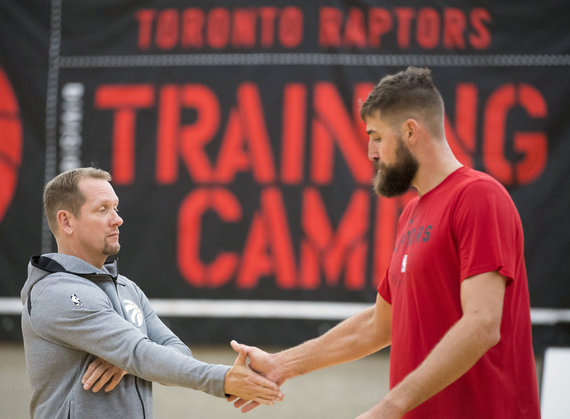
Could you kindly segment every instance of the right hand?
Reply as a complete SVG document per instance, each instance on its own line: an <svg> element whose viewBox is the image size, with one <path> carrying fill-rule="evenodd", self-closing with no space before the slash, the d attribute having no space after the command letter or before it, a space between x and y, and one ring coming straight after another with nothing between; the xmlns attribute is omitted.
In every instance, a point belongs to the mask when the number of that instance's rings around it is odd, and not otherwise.
<svg viewBox="0 0 570 419"><path fill-rule="evenodd" d="M114 389L121 380L123 376L127 374L127 372L101 358L97 358L89 364L89 367L82 378L83 390L91 390L96 393L106 385L105 392L108 392Z"/></svg>
<svg viewBox="0 0 570 419"><path fill-rule="evenodd" d="M253 371L246 363L247 357L247 352L243 349L237 351L238 355L231 369L227 372L225 382L224 389L225 393L231 395L229 400L234 400L237 398L245 403L249 401L256 404L256 406L260 404L273 405L275 401L281 401L284 395L281 393L277 384Z"/></svg>
<svg viewBox="0 0 570 419"><path fill-rule="evenodd" d="M250 362L249 366L255 371L261 374L278 385L281 385L285 380L285 378L279 370L273 361L270 354L256 347L246 345L237 343L235 340L231 340L231 345L234 350L240 354L245 353L250 358ZM232 396L227 399L230 402L234 402L234 406L241 409L242 413L247 413L257 407L260 403L254 400L244 398L240 398Z"/></svg>

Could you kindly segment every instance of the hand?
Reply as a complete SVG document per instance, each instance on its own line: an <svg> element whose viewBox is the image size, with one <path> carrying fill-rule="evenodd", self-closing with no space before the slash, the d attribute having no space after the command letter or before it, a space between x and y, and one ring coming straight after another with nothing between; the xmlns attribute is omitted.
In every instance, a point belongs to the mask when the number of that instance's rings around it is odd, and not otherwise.
<svg viewBox="0 0 570 419"><path fill-rule="evenodd" d="M251 401L257 405L260 404L273 405L275 401L280 401L283 397L278 385L253 371L246 363L247 357L247 351L242 348L237 351L238 355L232 367L226 375L225 385L224 389L225 393L231 395L228 400L232 401L239 397L239 400Z"/></svg>
<svg viewBox="0 0 570 419"><path fill-rule="evenodd" d="M127 372L100 358L98 358L91 363L82 378L83 390L90 390L92 387L92 391L96 393L106 384L105 391L106 392L113 390Z"/></svg>
<svg viewBox="0 0 570 419"><path fill-rule="evenodd" d="M239 353L244 352L249 356L250 362L249 366L255 371L261 374L278 385L281 385L285 380L284 376L278 369L276 364L272 359L272 355L258 348L237 343L235 340L231 340L231 345L234 350ZM257 407L259 403L255 401L251 401L245 398L230 397L227 399L230 403L235 401L234 406L237 408L241 408L242 413L246 413Z"/></svg>

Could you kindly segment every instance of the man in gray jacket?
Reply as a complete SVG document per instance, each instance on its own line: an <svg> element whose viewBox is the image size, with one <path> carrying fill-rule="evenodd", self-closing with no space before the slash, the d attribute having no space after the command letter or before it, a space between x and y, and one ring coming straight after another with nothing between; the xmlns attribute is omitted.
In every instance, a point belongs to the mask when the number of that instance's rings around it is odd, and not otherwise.
<svg viewBox="0 0 570 419"><path fill-rule="evenodd" d="M32 257L28 269L28 278L20 294L23 302L22 327L27 366L32 392L30 409L32 418L152 418L152 381L199 390L218 397L235 396L269 405L283 398L277 385L252 371L246 364L245 352L239 354L233 366L208 364L194 359L190 350L159 318L144 294L136 284L118 273L116 261L105 265L106 258L119 252L119 226L124 222L118 214L118 199L110 183L111 176L103 170L83 167L62 173L47 184L44 193L44 205L50 229L55 237L59 252ZM87 391L94 384L94 391L106 385L105 392Z"/></svg>

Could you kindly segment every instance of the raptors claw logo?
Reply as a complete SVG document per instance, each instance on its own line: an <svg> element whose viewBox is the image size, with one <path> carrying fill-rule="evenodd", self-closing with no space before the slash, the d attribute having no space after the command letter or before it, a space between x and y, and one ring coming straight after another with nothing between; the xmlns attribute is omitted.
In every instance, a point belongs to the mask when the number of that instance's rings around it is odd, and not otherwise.
<svg viewBox="0 0 570 419"><path fill-rule="evenodd" d="M127 314L127 318L135 325L138 327L141 327L143 323L143 318L142 313L139 307L131 300L125 299L123 302L125 310Z"/></svg>

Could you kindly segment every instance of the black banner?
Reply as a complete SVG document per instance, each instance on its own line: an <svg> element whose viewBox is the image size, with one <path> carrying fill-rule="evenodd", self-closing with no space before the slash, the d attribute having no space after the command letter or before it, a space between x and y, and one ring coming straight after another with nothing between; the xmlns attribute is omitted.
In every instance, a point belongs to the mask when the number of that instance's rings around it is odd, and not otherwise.
<svg viewBox="0 0 570 419"><path fill-rule="evenodd" d="M567 29L567 5L565 1L513 2L480 5L465 1L350 2L252 1L84 1L0 2L0 249L0 297L16 297L24 281L29 256L56 249L42 216L41 197L43 184L64 169L94 164L111 172L125 223L121 230L120 269L154 299L203 300L369 303L375 300L376 285L388 263L392 250L397 216L413 193L394 199L375 198L369 187L372 170L366 154L367 138L359 118L359 105L380 77L412 65L430 67L446 104L446 138L457 156L464 164L490 173L507 187L519 210L525 230L527 267L533 308L566 309L570 306L570 237L568 180L570 148L569 99L570 34Z"/></svg>

